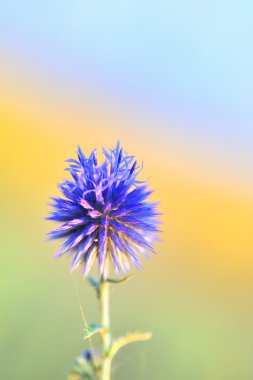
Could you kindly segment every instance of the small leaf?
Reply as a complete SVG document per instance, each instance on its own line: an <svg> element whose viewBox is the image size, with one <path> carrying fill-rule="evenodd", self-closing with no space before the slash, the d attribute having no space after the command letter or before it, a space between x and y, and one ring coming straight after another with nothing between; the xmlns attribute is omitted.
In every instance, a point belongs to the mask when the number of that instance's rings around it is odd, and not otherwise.
<svg viewBox="0 0 253 380"><path fill-rule="evenodd" d="M83 373L80 373L77 371L74 370L70 372L68 376L68 380L93 380L97 379L97 378L90 374L82 372Z"/></svg>
<svg viewBox="0 0 253 380"><path fill-rule="evenodd" d="M90 283L94 288L98 288L99 286L99 282L95 277L91 276L88 278L88 279Z"/></svg>
<svg viewBox="0 0 253 380"><path fill-rule="evenodd" d="M96 374L96 367L94 367L94 363L93 362L92 357L89 359L83 355L75 358L74 363L68 377L68 380L95 380L97 379Z"/></svg>
<svg viewBox="0 0 253 380"><path fill-rule="evenodd" d="M125 335L126 336L120 337L114 341L108 354L109 357L114 357L119 350L121 348L129 344L140 341L144 341L149 340L152 336L153 335L149 332L130 332Z"/></svg>
<svg viewBox="0 0 253 380"><path fill-rule="evenodd" d="M133 276L131 275L129 275L120 279L114 279L108 278L106 281L113 284L119 284L124 282L128 280Z"/></svg>
<svg viewBox="0 0 253 380"><path fill-rule="evenodd" d="M91 380L96 379L88 374L82 373L84 374L75 371L74 369L68 376L68 380Z"/></svg>
<svg viewBox="0 0 253 380"><path fill-rule="evenodd" d="M88 324L87 328L84 329L84 339L88 339L89 338L95 334L98 333L102 333L108 331L107 329L102 326L98 324L93 323L89 323L91 324Z"/></svg>
<svg viewBox="0 0 253 380"><path fill-rule="evenodd" d="M82 375L80 373L73 371L71 371L68 376L68 380L80 380L82 379Z"/></svg>
<svg viewBox="0 0 253 380"><path fill-rule="evenodd" d="M98 281L95 277L91 276L88 279L90 284L95 290L97 294L98 299L100 296L100 284L99 279Z"/></svg>

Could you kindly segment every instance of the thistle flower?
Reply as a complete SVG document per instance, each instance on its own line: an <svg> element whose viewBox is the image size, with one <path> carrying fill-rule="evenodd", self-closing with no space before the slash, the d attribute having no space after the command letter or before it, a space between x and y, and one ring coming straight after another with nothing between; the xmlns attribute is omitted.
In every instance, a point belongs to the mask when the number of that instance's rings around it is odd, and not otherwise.
<svg viewBox="0 0 253 380"><path fill-rule="evenodd" d="M121 149L119 142L116 147L107 151L103 149L105 160L100 166L97 160L96 148L87 159L79 146L77 151L78 159L68 159L69 165L67 169L70 173L72 178L61 183L59 187L64 197L51 197L53 210L47 219L64 223L48 234L50 239L66 239L56 253L55 258L68 254L73 255L71 271L83 264L83 276L87 276L94 262L98 258L100 276L105 275L110 261L116 273L121 272L125 274L130 270L130 263L138 269L142 266L138 253L146 256L148 251L155 252L152 244L156 238L158 223L157 217L158 213L156 209L157 203L146 201L152 192L144 181L137 181L137 176L141 170L133 156L129 156Z"/></svg>

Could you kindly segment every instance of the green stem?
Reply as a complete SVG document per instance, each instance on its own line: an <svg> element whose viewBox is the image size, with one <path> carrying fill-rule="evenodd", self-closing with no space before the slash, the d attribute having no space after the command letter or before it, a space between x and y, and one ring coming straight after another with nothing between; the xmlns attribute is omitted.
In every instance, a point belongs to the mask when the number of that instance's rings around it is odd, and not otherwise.
<svg viewBox="0 0 253 380"><path fill-rule="evenodd" d="M101 335L103 358L101 380L111 380L111 359L108 355L109 350L111 346L111 342L110 321L109 296L109 282L108 282L102 278L100 284L100 294L101 316L101 322L102 326L106 329Z"/></svg>

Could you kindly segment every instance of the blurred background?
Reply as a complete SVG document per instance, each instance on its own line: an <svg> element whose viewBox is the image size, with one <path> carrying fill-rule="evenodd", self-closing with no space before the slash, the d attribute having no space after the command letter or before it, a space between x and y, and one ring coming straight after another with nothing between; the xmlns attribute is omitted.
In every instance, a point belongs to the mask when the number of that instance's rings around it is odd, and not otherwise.
<svg viewBox="0 0 253 380"><path fill-rule="evenodd" d="M65 258L58 261L52 258L58 244L46 242L45 234L55 226L43 219L48 213L48 197L57 194L57 184L66 176L64 160L75 155L77 144L87 153L95 147L113 147L119 138L125 149L145 163L142 178L148 178L163 213L163 240L156 247L159 254L144 263L144 271L135 272L132 280L112 289L112 318L115 336L129 330L148 330L153 332L153 340L123 348L114 364L114 379L167 380L253 380L253 301L252 297L253 285L253 185L252 164L253 120L252 93L253 86L252 17L253 7L251 1L138 1L126 0L90 1L40 1L0 1L0 140L1 190L0 345L1 355L0 378L8 380L64 380L73 358L88 346L82 339L82 320L69 269L70 262ZM97 304L92 290L77 270L73 276L79 291L86 319L92 321L98 318Z"/></svg>

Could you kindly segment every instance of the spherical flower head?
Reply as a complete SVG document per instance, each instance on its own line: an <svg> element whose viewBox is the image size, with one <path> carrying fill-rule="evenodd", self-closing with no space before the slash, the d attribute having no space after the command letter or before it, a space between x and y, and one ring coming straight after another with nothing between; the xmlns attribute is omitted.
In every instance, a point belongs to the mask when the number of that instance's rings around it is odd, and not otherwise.
<svg viewBox="0 0 253 380"><path fill-rule="evenodd" d="M157 203L146 201L152 192L145 182L136 180L141 169L134 158L123 151L118 143L116 147L107 151L103 149L105 160L101 165L98 164L96 150L93 150L87 159L79 146L77 153L78 159L68 159L69 165L67 169L70 173L72 178L58 185L64 197L53 197L52 210L48 219L63 223L48 235L50 239L66 239L56 253L55 258L66 254L73 255L71 271L82 264L84 278L88 274L95 260L98 259L99 273L106 277L110 263L117 274L121 272L125 274L130 270L131 264L138 269L142 267L139 254L146 256L149 251L155 252L152 245L157 236L159 222L157 218L159 214L156 209Z"/></svg>

